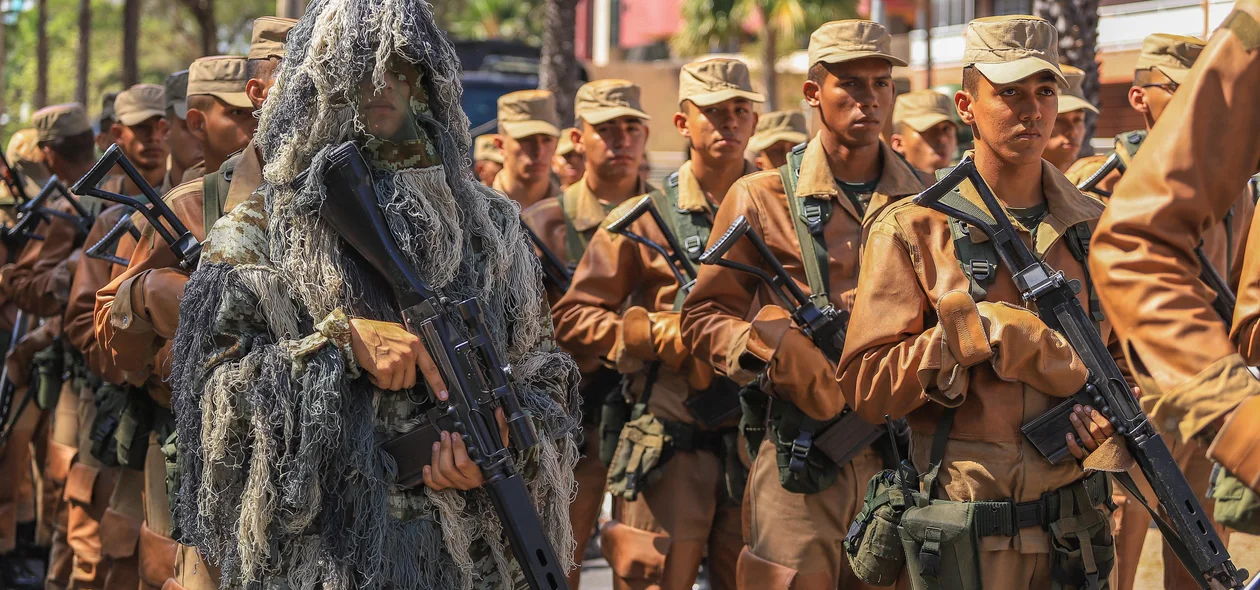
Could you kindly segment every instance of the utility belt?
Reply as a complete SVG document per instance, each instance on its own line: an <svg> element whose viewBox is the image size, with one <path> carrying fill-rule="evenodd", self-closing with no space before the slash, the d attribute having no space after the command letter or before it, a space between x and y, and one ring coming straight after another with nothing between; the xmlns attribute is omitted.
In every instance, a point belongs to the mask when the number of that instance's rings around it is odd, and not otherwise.
<svg viewBox="0 0 1260 590"><path fill-rule="evenodd" d="M793 404L768 396L756 381L740 390L740 402L744 412L739 427L746 441L748 454L755 459L765 436L769 435L775 445L780 483L789 492L807 494L818 493L834 484L841 468L867 447L875 445L886 455L891 455L891 443L884 435L885 429L869 424L847 408L838 416L828 421L815 421Z"/></svg>
<svg viewBox="0 0 1260 590"><path fill-rule="evenodd" d="M980 538L994 536L1016 537L1023 528L1038 527L1051 534L1051 571L1052 589L1102 589L1115 562L1114 541L1110 532L1111 486L1108 474L1099 471L1029 502L999 501L957 502L932 497L954 411L948 409L933 442L932 465L921 479L909 460L902 461L897 470L883 470L869 481L862 509L853 522L843 542L854 573L866 583L877 586L893 586L902 572L908 570L913 589L966 590L984 587L980 557Z"/></svg>
<svg viewBox="0 0 1260 590"><path fill-rule="evenodd" d="M728 496L737 500L742 499L747 473L739 459L738 448L738 428L710 428L705 425L705 418L722 423L734 416L735 411L721 408L728 406L738 409L737 390L729 380L716 379L714 385L690 398L686 405L695 416L697 407L716 411L697 418L701 425L661 419L650 413L648 406L659 370L659 364L654 363L649 369L644 390L638 403L630 405L624 392L616 392L607 396L601 417L601 459L609 468L607 481L610 494L633 502L641 491L659 480L661 469L676 452L711 452L723 461ZM726 395L727 400L710 399Z"/></svg>

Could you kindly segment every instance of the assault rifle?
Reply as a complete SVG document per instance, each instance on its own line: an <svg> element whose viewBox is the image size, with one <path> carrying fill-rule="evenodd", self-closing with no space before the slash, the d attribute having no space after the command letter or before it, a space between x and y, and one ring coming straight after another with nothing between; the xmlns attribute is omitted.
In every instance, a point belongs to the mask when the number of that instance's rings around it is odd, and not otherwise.
<svg viewBox="0 0 1260 590"><path fill-rule="evenodd" d="M713 246L700 256L701 263L720 266L751 274L764 282L789 312L795 323L833 363L838 363L843 350L845 334L850 316L849 312L829 305L820 309L803 291L745 217L740 215ZM804 430L792 448L794 452L788 468L797 473L805 468L805 455L811 446L817 446L824 454L838 465L846 465L859 452L877 441L887 430L885 426L870 424L864 421L854 412L848 411L818 433L809 433ZM742 238L747 238L771 271L724 258L726 254ZM802 449L797 457L798 447Z"/></svg>
<svg viewBox="0 0 1260 590"><path fill-rule="evenodd" d="M467 446L469 456L485 477L484 490L488 493L516 558L532 590L567 588L566 577L545 534L531 497L508 449L501 440L494 409L503 408L512 444L521 452L537 444L537 435L530 417L521 408L511 372L494 343L476 297L454 303L431 289L394 241L379 207L367 164L355 143L349 142L332 149L323 179L328 195L319 213L336 233L392 286L406 328L423 342L436 363L450 395L443 401L432 392L430 400L434 407L424 415L421 427L386 443L385 448L398 462L398 483L407 487L421 484L423 467L431 462L431 447L441 430L460 434Z"/></svg>
<svg viewBox="0 0 1260 590"><path fill-rule="evenodd" d="M131 219L131 214L135 209L131 209L124 214L116 225L112 228L95 244L85 250L84 255L90 258L102 260L124 267L129 266L130 261L117 256L117 247L123 235L131 235L135 240L139 240L141 234L135 227Z"/></svg>
<svg viewBox="0 0 1260 590"><path fill-rule="evenodd" d="M1075 431L1068 417L1077 403L1098 408L1113 424L1166 512L1168 523L1151 509L1126 472L1112 475L1146 507L1188 571L1195 575L1200 586L1206 589L1213 583L1229 588L1242 588L1247 572L1237 570L1199 500L1175 462L1162 436L1151 426L1090 317L1076 297L1082 285L1047 266L1017 235L1010 219L968 156L946 176L915 198L914 202L971 225L989 238L1026 302L1031 303L1047 326L1065 336L1089 372L1086 385L1078 393L1023 426L1021 430L1039 452L1054 464L1073 459L1066 447L1065 436ZM951 193L963 181L970 181L979 193L984 208Z"/></svg>
<svg viewBox="0 0 1260 590"><path fill-rule="evenodd" d="M4 367L0 371L0 447L8 439L13 429L32 400L35 394L35 388L29 386L25 395L16 412L11 415L13 399L16 393L16 387L9 374L8 363L4 363ZM10 337L8 351L12 351L26 334L29 330L31 319L24 311L18 310Z"/></svg>
<svg viewBox="0 0 1260 590"><path fill-rule="evenodd" d="M154 230L168 245L178 260L181 268L188 271L195 269L201 252L201 244L180 220L139 172L117 145L112 145L86 175L70 189L76 194L93 196L110 202L123 204L131 207L142 214ZM99 186L116 164L123 172L140 190L144 200L103 190Z"/></svg>
<svg viewBox="0 0 1260 590"><path fill-rule="evenodd" d="M1200 280L1217 294L1212 306L1229 329L1233 321L1233 313L1236 303L1235 295L1199 247L1194 250L1201 266ZM1077 189L1083 192L1091 192L1108 198L1113 194L1096 186L1113 171L1117 170L1123 175L1128 169L1117 152L1112 152L1097 171L1077 185ZM1255 198L1256 192L1256 178L1249 179L1248 190Z"/></svg>
<svg viewBox="0 0 1260 590"><path fill-rule="evenodd" d="M35 234L34 231L38 224L55 217L69 221L74 225L77 238L85 238L93 223L93 216L64 186L58 176L54 175L47 182L36 197L18 208L19 214L18 222L7 232L22 242L31 239L43 240L45 236ZM48 206L48 201L57 194L61 195L73 209L73 213L64 212Z"/></svg>
<svg viewBox="0 0 1260 590"><path fill-rule="evenodd" d="M572 272L569 268L522 219L521 226L532 243L538 251L545 278L553 283L561 293L567 292L571 284Z"/></svg>
<svg viewBox="0 0 1260 590"><path fill-rule="evenodd" d="M689 293L697 276L697 270L688 257L683 254L684 250L668 224L656 207L650 195L642 198L620 217L605 226L608 231L621 235L660 254L668 263L679 289L678 302ZM728 378L718 375L708 389L689 397L684 403L694 418L707 428L716 428L741 413L738 397L740 386ZM631 230L631 225L645 214L649 215L667 243L662 245Z"/></svg>
<svg viewBox="0 0 1260 590"><path fill-rule="evenodd" d="M29 197L26 193L23 175L17 169L12 167L4 154L0 151L0 181L2 181L14 199L16 205L20 206L29 201Z"/></svg>

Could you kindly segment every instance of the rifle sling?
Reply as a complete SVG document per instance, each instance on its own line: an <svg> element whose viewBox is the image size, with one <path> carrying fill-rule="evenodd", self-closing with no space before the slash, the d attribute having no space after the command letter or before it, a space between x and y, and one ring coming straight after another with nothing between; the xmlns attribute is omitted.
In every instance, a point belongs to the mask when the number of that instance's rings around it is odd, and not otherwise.
<svg viewBox="0 0 1260 590"><path fill-rule="evenodd" d="M832 201L813 197L797 198L796 191L805 144L790 151L788 163L779 168L790 212L802 255L802 261L810 291L810 299L820 310L829 305L829 260L823 230L830 217L832 210Z"/></svg>

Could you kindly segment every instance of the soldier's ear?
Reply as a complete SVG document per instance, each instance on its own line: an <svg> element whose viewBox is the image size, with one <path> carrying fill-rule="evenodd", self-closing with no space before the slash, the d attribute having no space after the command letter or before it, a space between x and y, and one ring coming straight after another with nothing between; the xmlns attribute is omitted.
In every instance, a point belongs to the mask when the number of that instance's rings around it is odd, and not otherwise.
<svg viewBox="0 0 1260 590"><path fill-rule="evenodd" d="M207 139L205 128L206 124L206 116L204 112L198 109L189 108L186 115L185 123L188 130L198 141L204 143Z"/></svg>
<svg viewBox="0 0 1260 590"><path fill-rule="evenodd" d="M257 78L252 78L247 82L246 89L246 93L255 109L260 109L265 101L267 97L269 89L265 83Z"/></svg>
<svg viewBox="0 0 1260 590"><path fill-rule="evenodd" d="M1130 106L1136 111L1144 115L1150 113L1150 108L1146 100L1146 89L1134 86L1129 88L1128 97Z"/></svg>
<svg viewBox="0 0 1260 590"><path fill-rule="evenodd" d="M816 108L820 106L821 102L820 94L821 92L821 86L815 81L807 79L804 83L803 88L803 95L807 104L812 107Z"/></svg>
<svg viewBox="0 0 1260 590"><path fill-rule="evenodd" d="M955 93L954 99L957 112L963 124L969 126L974 125L975 117L972 109L975 101L971 94L964 90L960 90Z"/></svg>
<svg viewBox="0 0 1260 590"><path fill-rule="evenodd" d="M676 112L673 118L673 124L680 135L684 138L691 139L690 131L687 125L688 123L688 118L686 112Z"/></svg>

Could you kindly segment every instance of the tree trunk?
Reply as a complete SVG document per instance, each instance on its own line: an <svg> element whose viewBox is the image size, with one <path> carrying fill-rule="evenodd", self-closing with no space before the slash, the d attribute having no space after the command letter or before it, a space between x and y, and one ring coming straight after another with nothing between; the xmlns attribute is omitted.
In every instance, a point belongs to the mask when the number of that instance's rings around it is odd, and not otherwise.
<svg viewBox="0 0 1260 590"><path fill-rule="evenodd" d="M123 53L122 62L122 85L125 90L138 83L139 78L138 67L138 42L140 23L141 0L125 0L124 9Z"/></svg>
<svg viewBox="0 0 1260 590"><path fill-rule="evenodd" d="M200 41L200 51L202 56L213 55L217 54L217 25L215 17L215 0L182 0L183 5L191 12L198 26Z"/></svg>
<svg viewBox="0 0 1260 590"><path fill-rule="evenodd" d="M1099 0L1034 0L1034 13L1052 23L1059 30L1059 56L1061 61L1079 68L1086 73L1082 87L1084 98L1092 104L1098 105L1100 88L1099 71L1096 59L1098 35L1098 14ZM1096 128L1096 116L1091 112L1086 112L1086 137L1082 150L1082 155L1093 154L1088 144Z"/></svg>
<svg viewBox="0 0 1260 590"><path fill-rule="evenodd" d="M36 85L33 102L36 110L47 106L48 94L48 46L47 27L48 9L47 4L48 0L38 0L37 14Z"/></svg>
<svg viewBox="0 0 1260 590"><path fill-rule="evenodd" d="M5 112L5 104L4 100L5 92L5 66L7 58L6 41L7 26L5 23L4 12L0 9L0 116Z"/></svg>
<svg viewBox="0 0 1260 590"><path fill-rule="evenodd" d="M571 125L574 120L574 100L580 81L580 65L575 54L576 18L577 0L547 0L544 16L544 31L539 83L540 88L550 90L555 94L557 111L563 126Z"/></svg>
<svg viewBox="0 0 1260 590"><path fill-rule="evenodd" d="M777 110L777 73L776 69L777 53L777 32L774 25L770 21L770 12L763 7L763 20L764 34L762 42L763 48L763 58L762 68L765 97L765 112L771 112Z"/></svg>
<svg viewBox="0 0 1260 590"><path fill-rule="evenodd" d="M79 15L79 33L77 59L75 101L85 106L88 102L88 83L90 63L90 43L92 22L91 17L91 0L80 0Z"/></svg>

